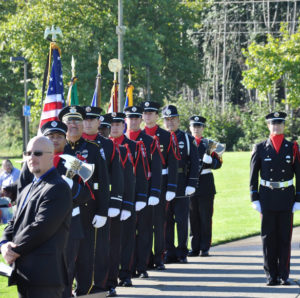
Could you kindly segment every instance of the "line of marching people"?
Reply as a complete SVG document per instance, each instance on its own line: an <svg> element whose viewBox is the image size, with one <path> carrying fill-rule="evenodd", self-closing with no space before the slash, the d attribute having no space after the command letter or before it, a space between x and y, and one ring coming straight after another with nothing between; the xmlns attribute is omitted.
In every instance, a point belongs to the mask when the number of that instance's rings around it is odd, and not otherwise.
<svg viewBox="0 0 300 298"><path fill-rule="evenodd" d="M41 129L42 134L51 140L54 146L54 165L72 191L73 207L69 236L66 242L66 257L67 277L63 297L79 296L106 291L109 297L117 296L116 286L131 287L133 277L148 278L148 269L165 270L165 264L175 262L187 263L187 256L208 255L211 241L211 227L215 189L211 169L221 168L221 158L216 154L208 154L207 143L202 136L206 119L200 116L191 116L190 121L191 135L179 129L180 120L177 108L171 104L162 108L165 129L158 126L160 104L152 101L147 101L139 106L132 106L125 108L124 113L113 113L101 115L101 108L88 106L69 106L62 109L59 115L59 121L48 121ZM60 157L61 153L71 155L87 163L94 164L93 176L85 183L77 174L71 179L66 173L65 160ZM25 186L32 182L33 177L25 163L17 186L19 194ZM191 228L191 252L187 249L189 213ZM178 246L175 246L174 236L175 222L177 227ZM142 121L146 122L145 127L141 128ZM74 278L77 283L73 291Z"/></svg>

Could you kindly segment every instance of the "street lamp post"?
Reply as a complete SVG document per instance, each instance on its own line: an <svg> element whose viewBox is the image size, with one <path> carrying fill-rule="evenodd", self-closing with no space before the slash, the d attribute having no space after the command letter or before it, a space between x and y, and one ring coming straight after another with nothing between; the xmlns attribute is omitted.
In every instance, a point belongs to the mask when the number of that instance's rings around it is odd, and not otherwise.
<svg viewBox="0 0 300 298"><path fill-rule="evenodd" d="M25 121L24 138L23 145L24 149L26 149L29 139L29 125L30 107L28 106L27 89L27 60L23 57L10 57L10 62L14 62L21 61L24 63L24 90L25 104L23 107L23 116L25 117Z"/></svg>

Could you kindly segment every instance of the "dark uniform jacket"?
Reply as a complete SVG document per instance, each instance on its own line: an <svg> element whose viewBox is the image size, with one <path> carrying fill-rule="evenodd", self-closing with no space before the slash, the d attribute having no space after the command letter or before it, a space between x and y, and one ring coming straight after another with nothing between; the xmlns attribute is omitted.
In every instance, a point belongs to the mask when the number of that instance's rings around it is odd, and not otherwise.
<svg viewBox="0 0 300 298"><path fill-rule="evenodd" d="M204 197L213 196L217 193L216 192L213 173L209 173L201 175L201 172L204 170L214 169L219 169L222 165L221 159L219 157L216 153L211 154L212 159L212 163L211 164L207 164L203 162L203 157L207 150L207 146L203 139L202 139L199 144L197 148L198 148L199 162L199 178L198 183L195 194L197 196L202 196Z"/></svg>
<svg viewBox="0 0 300 298"><path fill-rule="evenodd" d="M168 172L167 175L165 174L162 175L162 186L166 186L167 191L176 192L177 186L178 161L175 155L176 145L173 139L171 139L171 134L167 131L163 129L158 126L157 131L156 129L155 135L158 137L160 145L160 149L162 156L162 169Z"/></svg>
<svg viewBox="0 0 300 298"><path fill-rule="evenodd" d="M87 182L90 187L91 192L89 197L93 198L90 200L81 207L81 217L84 227L90 226L95 215L98 215L107 217L108 213L109 199L109 178L105 156L102 146L90 141L81 138L74 143L68 142L63 153L72 155L88 163L94 164L95 168L94 172L92 176Z"/></svg>
<svg viewBox="0 0 300 298"><path fill-rule="evenodd" d="M298 157L299 155L295 157L294 149L294 144L284 139L283 140L278 154L276 151L270 139L267 140L255 145L253 151L251 159L250 181L251 201L259 200L261 204L262 210L281 211L290 211L295 201L300 202L300 163ZM281 182L291 180L295 175L296 179L296 188L292 185L288 187L278 188L272 188L261 185L258 188L259 180L259 175L260 173L260 178L270 182Z"/></svg>
<svg viewBox="0 0 300 298"><path fill-rule="evenodd" d="M185 190L186 186L191 186L196 188L198 182L199 162L198 152L195 139L190 135L178 129L175 133L177 138L181 159L179 160L178 171L178 184L177 189L176 196L185 196Z"/></svg>
<svg viewBox="0 0 300 298"><path fill-rule="evenodd" d="M110 199L109 203L109 207L114 208L120 209L122 205L122 196L124 187L124 183L122 177L122 173L121 164L119 158L119 154L116 153L116 149L113 143L110 139L103 137L99 133L94 141L103 148L109 174L110 186L111 187L110 192L110 196L117 199Z"/></svg>
<svg viewBox="0 0 300 298"><path fill-rule="evenodd" d="M128 144L133 160L135 171L136 180L135 195L135 200L148 203L147 202L148 184L148 174L144 166L146 163L145 156L141 155L138 154L137 147L137 143L131 140L124 135L124 139L122 143L122 145Z"/></svg>
<svg viewBox="0 0 300 298"><path fill-rule="evenodd" d="M137 135L136 141L143 141L144 144L146 148L147 158L147 159L149 163L151 173L151 177L149 180L149 196L153 196L159 198L160 196L161 188L162 166L162 162L158 150L152 147L156 145L153 138L145 133L146 132L141 131L138 136Z"/></svg>
<svg viewBox="0 0 300 298"><path fill-rule="evenodd" d="M67 242L71 217L72 205L72 199L69 187L54 168L41 180L37 181L33 186L31 183L24 188L19 197L16 213L13 218L8 224L3 234L1 241L5 240L14 242L18 246L13 250L21 255L12 266L14 270L9 281L13 285L16 281L16 273L32 285L45 286L63 286L67 281L67 269L65 255L65 249ZM27 199L23 207L23 202L27 196Z"/></svg>

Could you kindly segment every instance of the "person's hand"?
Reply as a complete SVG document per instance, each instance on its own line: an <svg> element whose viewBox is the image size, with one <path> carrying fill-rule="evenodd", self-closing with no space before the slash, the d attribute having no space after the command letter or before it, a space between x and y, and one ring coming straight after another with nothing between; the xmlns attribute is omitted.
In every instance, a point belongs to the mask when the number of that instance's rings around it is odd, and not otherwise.
<svg viewBox="0 0 300 298"><path fill-rule="evenodd" d="M261 213L261 206L260 201L256 200L257 201L253 201L252 204L252 208L260 213Z"/></svg>
<svg viewBox="0 0 300 298"><path fill-rule="evenodd" d="M135 205L135 210L138 211L142 210L146 205L146 203L145 202L137 201Z"/></svg>
<svg viewBox="0 0 300 298"><path fill-rule="evenodd" d="M148 205L150 205L154 206L158 204L159 202L159 198L152 196L150 196L148 200Z"/></svg>
<svg viewBox="0 0 300 298"><path fill-rule="evenodd" d="M203 162L207 164L211 164L212 162L212 157L209 155L205 153L203 157Z"/></svg>
<svg viewBox="0 0 300 298"><path fill-rule="evenodd" d="M121 212L120 219L121 221L125 221L126 220L131 216L131 212L127 210L122 210Z"/></svg>
<svg viewBox="0 0 300 298"><path fill-rule="evenodd" d="M299 202L295 202L293 206L292 212L294 213L295 212L300 210L300 203Z"/></svg>
<svg viewBox="0 0 300 298"><path fill-rule="evenodd" d="M73 185L73 180L69 178L64 175L61 176L64 181L69 185L70 189L72 189Z"/></svg>
<svg viewBox="0 0 300 298"><path fill-rule="evenodd" d="M185 196L191 196L195 191L196 190L195 187L189 186L187 186L185 190Z"/></svg>
<svg viewBox="0 0 300 298"><path fill-rule="evenodd" d="M8 243L4 243L1 247L1 252L5 261L10 265L15 262L15 261L20 255L11 249L18 246L14 243L12 242L6 242Z"/></svg>
<svg viewBox="0 0 300 298"><path fill-rule="evenodd" d="M120 213L120 209L114 208L109 208L108 211L108 217L115 217L119 215Z"/></svg>
<svg viewBox="0 0 300 298"><path fill-rule="evenodd" d="M100 228L104 226L107 220L107 217L96 215L95 215L93 219L92 223L95 228Z"/></svg>
<svg viewBox="0 0 300 298"><path fill-rule="evenodd" d="M176 194L176 193L171 191L167 191L166 194L166 200L169 201L173 200L175 198Z"/></svg>

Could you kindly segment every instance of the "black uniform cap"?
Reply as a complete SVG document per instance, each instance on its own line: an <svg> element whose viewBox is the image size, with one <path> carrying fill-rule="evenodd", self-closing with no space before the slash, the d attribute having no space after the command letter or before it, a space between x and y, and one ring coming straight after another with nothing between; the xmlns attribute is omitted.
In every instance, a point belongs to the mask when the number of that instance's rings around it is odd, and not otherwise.
<svg viewBox="0 0 300 298"><path fill-rule="evenodd" d="M52 133L60 133L66 136L67 131L68 129L67 125L60 121L48 121L41 127L41 131L44 136L46 136Z"/></svg>
<svg viewBox="0 0 300 298"><path fill-rule="evenodd" d="M204 126L206 121L206 117L205 119L204 117L195 115L195 116L190 117L190 125L200 125L198 126L202 125Z"/></svg>
<svg viewBox="0 0 300 298"><path fill-rule="evenodd" d="M125 122L125 117L127 116L123 113L119 112L114 112L107 115L110 115L111 119L111 123L116 122Z"/></svg>
<svg viewBox="0 0 300 298"><path fill-rule="evenodd" d="M159 108L160 108L160 104L156 102L150 101L146 101L141 104L142 109L143 107L143 112L147 112L147 111L151 112L155 111L153 112L158 112Z"/></svg>
<svg viewBox="0 0 300 298"><path fill-rule="evenodd" d="M86 106L82 107L85 109L85 113L86 115L84 119L89 119L100 118L100 113L101 115L102 109L100 107Z"/></svg>
<svg viewBox="0 0 300 298"><path fill-rule="evenodd" d="M127 118L140 118L142 117L142 113L143 111L141 107L139 106L128 106L130 107L126 107L124 110L125 113Z"/></svg>
<svg viewBox="0 0 300 298"><path fill-rule="evenodd" d="M99 127L111 127L111 123L112 117L111 119L111 114L104 114L106 115L101 115L100 118L99 118L101 122Z"/></svg>
<svg viewBox="0 0 300 298"><path fill-rule="evenodd" d="M172 117L179 116L176 106L172 105L168 105L164 107L162 111L162 116L163 118L167 118Z"/></svg>
<svg viewBox="0 0 300 298"><path fill-rule="evenodd" d="M63 108L60 112L58 116L59 120L65 122L63 121L72 120L83 120L85 117L85 112L84 108L76 105L72 106L67 106Z"/></svg>
<svg viewBox="0 0 300 298"><path fill-rule="evenodd" d="M280 123L284 122L287 115L286 113L282 112L274 112L269 114L265 116L266 120L270 123Z"/></svg>

